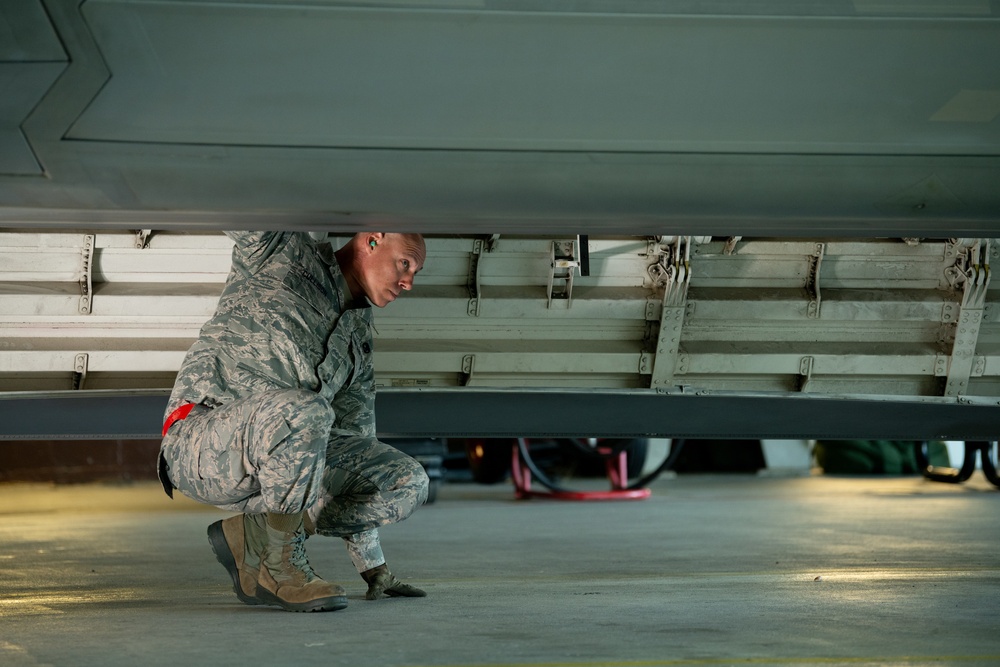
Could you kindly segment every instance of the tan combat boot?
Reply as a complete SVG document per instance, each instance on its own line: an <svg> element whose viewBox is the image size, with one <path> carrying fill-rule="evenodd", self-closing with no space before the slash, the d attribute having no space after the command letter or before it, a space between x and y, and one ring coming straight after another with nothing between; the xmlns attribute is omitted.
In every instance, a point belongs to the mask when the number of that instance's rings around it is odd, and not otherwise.
<svg viewBox="0 0 1000 667"><path fill-rule="evenodd" d="M208 528L209 541L218 561L225 567L233 582L234 592L241 601L249 605L261 605L265 603L255 596L261 555L267 543L266 524L264 514L249 515L243 514L212 523Z"/></svg>
<svg viewBox="0 0 1000 667"><path fill-rule="evenodd" d="M308 562L304 546L306 536L300 516L295 530L287 531L275 526L274 515L269 513L267 523L268 543L262 555L255 596L263 602L280 606L286 610L303 612L340 610L347 606L346 592L341 586L329 583L317 576ZM286 518L292 515L278 515Z"/></svg>

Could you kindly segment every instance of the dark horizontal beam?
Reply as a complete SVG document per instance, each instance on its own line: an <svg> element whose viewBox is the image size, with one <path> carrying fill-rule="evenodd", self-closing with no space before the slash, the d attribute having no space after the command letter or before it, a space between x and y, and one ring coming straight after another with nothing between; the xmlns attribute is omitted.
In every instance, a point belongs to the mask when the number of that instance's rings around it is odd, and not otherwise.
<svg viewBox="0 0 1000 667"><path fill-rule="evenodd" d="M624 437L649 436L685 438L995 440L1000 436L1000 411L997 399L973 399L795 395L791 394L687 393L663 394L647 390L612 391L479 389L381 390L376 401L380 436L495 436ZM0 394L0 440L25 439L135 439L158 438L167 398L166 392L79 392Z"/></svg>

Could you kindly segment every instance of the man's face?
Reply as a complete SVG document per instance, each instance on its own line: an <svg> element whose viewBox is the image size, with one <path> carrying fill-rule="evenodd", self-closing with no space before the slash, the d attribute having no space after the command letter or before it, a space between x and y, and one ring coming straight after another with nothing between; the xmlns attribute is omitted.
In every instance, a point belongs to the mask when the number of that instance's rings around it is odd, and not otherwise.
<svg viewBox="0 0 1000 667"><path fill-rule="evenodd" d="M402 291L409 291L412 287L416 273L422 269L426 256L424 241L421 236L408 234L373 235L365 249L367 253L360 276L360 283L369 301L377 307L382 307L395 300ZM370 245L373 240L375 245Z"/></svg>

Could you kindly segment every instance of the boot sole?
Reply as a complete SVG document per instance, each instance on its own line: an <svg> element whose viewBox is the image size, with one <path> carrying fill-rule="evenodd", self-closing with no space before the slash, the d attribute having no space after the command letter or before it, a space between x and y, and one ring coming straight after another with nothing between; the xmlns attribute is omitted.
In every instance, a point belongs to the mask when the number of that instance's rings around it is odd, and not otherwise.
<svg viewBox="0 0 1000 667"><path fill-rule="evenodd" d="M333 596L325 598L320 598L300 603L293 603L281 599L271 592L258 584L256 591L257 598L269 604L277 605L288 611L299 612L307 612L334 611L346 608L348 604L347 596Z"/></svg>
<svg viewBox="0 0 1000 667"><path fill-rule="evenodd" d="M210 525L207 531L210 545L218 561L226 569L232 580L234 592L241 602L248 605L262 605L266 603L257 597L245 594L240 585L239 570L223 531L221 520Z"/></svg>

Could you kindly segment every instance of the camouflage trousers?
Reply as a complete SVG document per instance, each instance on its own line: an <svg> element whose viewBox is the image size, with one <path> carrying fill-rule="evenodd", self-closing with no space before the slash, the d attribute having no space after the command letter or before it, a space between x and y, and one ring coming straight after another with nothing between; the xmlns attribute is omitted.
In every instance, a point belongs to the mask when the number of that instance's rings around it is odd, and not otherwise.
<svg viewBox="0 0 1000 667"><path fill-rule="evenodd" d="M331 406L311 391L278 390L258 393L214 409L195 407L185 420L173 424L160 446L173 485L182 493L198 501L232 511L248 513L307 511L308 532L343 538L352 559L359 572L384 563L377 527L406 519L427 497L428 479L421 465L409 456L373 438L337 430L333 425L334 415Z"/></svg>

